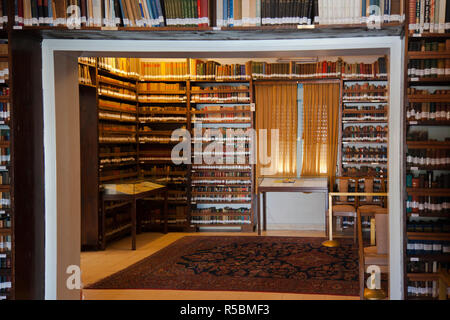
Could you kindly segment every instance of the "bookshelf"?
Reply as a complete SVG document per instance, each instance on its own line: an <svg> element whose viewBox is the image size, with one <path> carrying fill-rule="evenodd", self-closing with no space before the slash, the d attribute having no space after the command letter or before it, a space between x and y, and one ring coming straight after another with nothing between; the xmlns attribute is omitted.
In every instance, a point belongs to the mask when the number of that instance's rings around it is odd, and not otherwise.
<svg viewBox="0 0 450 320"><path fill-rule="evenodd" d="M150 77L142 77L138 84L138 115L139 165L140 175L167 183L168 189L168 228L189 230L189 208L188 203L190 165L186 164L175 165L171 160L171 152L173 147L181 141L171 137L173 131L179 129L190 130L188 97L189 93L188 81L181 79L187 76L186 63L181 62L172 64L162 62L158 71L160 79L151 76L154 72L144 73ZM151 198L147 198L146 202L150 204L163 201L163 197L155 196ZM148 217L145 221L148 226L159 222L158 218ZM150 67L143 61L140 67L145 70ZM164 75L163 70L173 71Z"/></svg>
<svg viewBox="0 0 450 320"><path fill-rule="evenodd" d="M254 223L254 167L249 160L251 151L249 148L250 136L238 133L254 127L253 109L253 81L238 80L247 77L245 68L230 68L236 72L226 72L226 78L231 77L236 80L225 80L222 72L215 75L220 77L221 81L207 80L191 80L189 101L192 109L192 117L193 157L191 173L191 224L197 228L202 227L240 227L242 231L253 231ZM213 161L217 150L224 156L221 161Z"/></svg>
<svg viewBox="0 0 450 320"><path fill-rule="evenodd" d="M82 192L82 248L86 250L104 248L106 242L116 237L129 229L125 220L126 213L124 205L116 203L107 203L104 210L100 210L99 195L103 183L132 179L138 176L138 136L137 97L137 80L132 67L127 59L101 58L79 58L79 84L81 131L80 137L82 145L88 152L82 152L81 164L83 169L81 178Z"/></svg>
<svg viewBox="0 0 450 320"><path fill-rule="evenodd" d="M15 293L15 218L14 202L12 202L14 191L14 155L12 151L14 142L13 135L12 121L13 113L11 100L9 72L10 66L8 38L0 38L0 200L0 300L5 300L14 299ZM0 17L0 24L2 20Z"/></svg>
<svg viewBox="0 0 450 320"><path fill-rule="evenodd" d="M346 180L348 184L348 192L363 192L366 188L366 180L371 179L371 192L382 192L386 190L388 178L387 166L388 156L388 134L389 88L388 74L389 66L387 57L381 57L371 64L339 62L342 72L338 73L341 85L339 141L340 147L338 155L338 174L337 181ZM354 219L350 217L336 217L336 233L341 236L353 236ZM370 199L349 197L344 201L340 200L335 204L349 204L356 206L368 204L383 205L385 200L381 197L370 197ZM370 219L362 219L364 230L370 228Z"/></svg>
<svg viewBox="0 0 450 320"><path fill-rule="evenodd" d="M110 1L83 0L79 2L79 20L69 18L74 14L66 9L71 1L49 1L48 5L38 5L29 0L15 0L13 22L15 27L22 28L50 27L55 28L61 27L106 28L112 29L119 28L175 28L179 27L200 29L212 27L221 28L239 28L285 26L301 26L306 29L314 27L332 26L365 25L372 22L389 24L400 23L404 20L403 0L392 0L390 4L379 3L381 12L375 13L368 7L375 3L363 1L341 3L316 0L301 0L287 3L270 0L251 0L247 1L235 0L192 0L180 2L173 0L144 1L140 3L136 0ZM139 11L139 3L143 7Z"/></svg>
<svg viewBox="0 0 450 320"><path fill-rule="evenodd" d="M112 71L103 64L99 63L96 73L97 101L98 106L99 154L102 155L99 160L99 179L101 183L113 180L135 177L138 175L137 159L137 104L136 81L127 74Z"/></svg>
<svg viewBox="0 0 450 320"><path fill-rule="evenodd" d="M439 270L448 270L450 261L450 228L449 185L450 172L448 156L450 151L449 120L450 93L448 67L450 52L450 37L445 23L439 20L439 11L431 3L422 8L421 3L410 0L406 2L408 7L405 43L405 153L404 157L405 175L405 237L405 298L412 300L437 300L439 295Z"/></svg>
<svg viewBox="0 0 450 320"><path fill-rule="evenodd" d="M376 78L368 78L365 80L355 80L348 78L342 80L341 137L341 144L340 175L345 176L370 176L382 178L387 178L388 142L388 124L389 94L388 81L386 77L380 77Z"/></svg>

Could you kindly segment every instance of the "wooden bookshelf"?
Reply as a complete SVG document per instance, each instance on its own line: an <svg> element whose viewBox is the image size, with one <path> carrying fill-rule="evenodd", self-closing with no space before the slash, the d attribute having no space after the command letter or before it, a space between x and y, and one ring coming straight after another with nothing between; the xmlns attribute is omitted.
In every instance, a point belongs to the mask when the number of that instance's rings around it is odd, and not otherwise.
<svg viewBox="0 0 450 320"><path fill-rule="evenodd" d="M415 95L407 95L407 98L409 102L449 102L450 100L450 95L431 94L427 95L422 95L419 94Z"/></svg>
<svg viewBox="0 0 450 320"><path fill-rule="evenodd" d="M193 164L191 170L191 210L192 224L198 229L204 227L238 227L243 231L254 231L254 210L253 206L254 192L254 169L252 165L244 165L240 168L225 164L215 164L209 165L204 164ZM189 102L192 110L191 115L193 129L196 123L202 123L205 130L212 128L222 130L237 128L236 125L243 125L247 128L253 128L254 119L251 104L253 100L253 80L227 80L223 81L211 80L190 80L190 86L205 88L201 90L189 90ZM223 99L223 101L216 101L216 95L232 95L234 94L246 95L236 99ZM246 208L245 213L239 212L221 212L223 206L234 208ZM233 115L239 115L250 118L246 121L233 119ZM191 97L200 94L204 98L200 101ZM248 188L248 191L230 191L236 188ZM202 146L217 140L208 141L202 140ZM214 176L220 173L230 175L226 177ZM219 197L216 199L201 199L205 197ZM204 188L212 188L216 191L205 191ZM238 197L247 197L250 200L242 200ZM243 85L247 86L246 90L238 87ZM198 213L201 211L211 211L207 213ZM239 174L244 174L247 176L235 176ZM243 144L249 141L242 141ZM224 191L218 188L225 188ZM230 184L231 180L235 182ZM228 197L237 197L233 199ZM208 109L203 109L208 106ZM219 182L224 181L229 183Z"/></svg>
<svg viewBox="0 0 450 320"><path fill-rule="evenodd" d="M179 140L173 141L151 141L145 140L147 136L166 139L171 137L173 130L184 127L188 131L190 127L189 118L189 109L188 96L189 88L187 80L150 80L141 78L138 84L138 106L139 130L138 134L139 140L139 169L141 175L155 179L163 179L167 180L169 190L169 216L173 216L170 212L175 212L176 218L171 221L168 225L169 229L189 231L189 216L190 212L188 203L189 181L189 165L183 165L177 166L171 160L165 159L143 160L147 157L170 157L172 147L180 142ZM164 96L177 98L175 99L143 100L141 96L153 96ZM149 204L162 201L160 199L147 199ZM187 200L170 200L171 196L176 195L177 198L184 198ZM161 90L153 90L150 86L162 88ZM185 212L182 216L176 214L176 212ZM155 119L150 121L147 117L155 117ZM166 155L162 156L160 152L165 152ZM167 85L173 86L167 90ZM176 105L176 109L169 109ZM149 132L143 129L150 128ZM156 168L163 168L167 170L158 169L154 170ZM181 119L172 120L173 117ZM148 89L142 89L145 85ZM148 228L153 224L147 224Z"/></svg>
<svg viewBox="0 0 450 320"><path fill-rule="evenodd" d="M450 149L450 141L407 141L406 144L408 148L413 149Z"/></svg>
<svg viewBox="0 0 450 320"><path fill-rule="evenodd" d="M410 265L423 262L434 263L449 263L450 255L443 252L411 253L411 249L418 245L426 243L433 243L433 251L438 243L444 245L450 238L450 232L412 232L408 229L413 223L430 221L429 218L436 218L446 224L450 219L449 210L437 210L435 207L442 197L448 197L450 189L446 187L424 188L412 187L408 184L411 178L416 178L424 174L435 177L448 173L444 170L450 169L448 165L442 164L436 165L416 164L416 160L412 163L414 156L423 155L429 161L428 157L440 159L450 147L450 141L445 140L449 135L434 137L428 141L420 141L409 139L409 133L415 131L426 131L428 135L437 127L443 127L450 126L450 119L442 119L438 120L413 118L407 114L412 110L425 115L429 110L430 114L434 109L427 110L427 106L434 105L438 103L449 103L450 95L446 94L431 94L437 88L442 89L443 85L449 90L449 76L417 76L410 70L417 67L420 59L420 70L427 67L422 67L423 60L434 59L450 59L450 51L411 51L423 46L437 49L439 43L445 42L450 36L448 32L444 33L416 32L408 29L409 23L416 17L409 17L408 9L406 13L405 36L405 51L404 80L405 84L404 99L405 103L404 138L405 151L403 164L405 168L404 229L404 276L405 298L409 300L428 300L435 299L436 293L424 295L411 294L410 288L424 288L424 284L430 288L437 285L439 278L438 273L413 273L409 272ZM430 94L410 94L416 86L421 90L429 89ZM433 210L424 207L428 203L433 205ZM419 203L419 210L413 203ZM406 1L407 8L410 1ZM437 151L440 156L435 156Z"/></svg>

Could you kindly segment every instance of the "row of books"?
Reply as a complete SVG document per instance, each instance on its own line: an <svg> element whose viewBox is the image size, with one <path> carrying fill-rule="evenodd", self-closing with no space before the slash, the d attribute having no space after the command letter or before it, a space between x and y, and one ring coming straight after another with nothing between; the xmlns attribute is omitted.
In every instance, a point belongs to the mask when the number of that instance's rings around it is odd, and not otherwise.
<svg viewBox="0 0 450 320"><path fill-rule="evenodd" d="M8 192L0 192L0 207L1 209L5 209L10 208L11 204L11 200L10 193Z"/></svg>
<svg viewBox="0 0 450 320"><path fill-rule="evenodd" d="M136 106L130 104L119 102L100 99L99 99L98 103L99 109L110 109L115 111L122 112L136 113Z"/></svg>
<svg viewBox="0 0 450 320"><path fill-rule="evenodd" d="M116 74L120 76L127 77L136 78L139 76L140 64L140 59L136 58L119 58L103 57L99 57L98 60L98 66L100 69L104 69Z"/></svg>
<svg viewBox="0 0 450 320"><path fill-rule="evenodd" d="M138 59L116 58L100 58L98 64L100 69L105 69L124 77L138 78L145 83L138 83L140 91L151 91L155 90L170 91L174 90L179 91L186 90L182 84L169 84L165 83L155 84L144 82L155 80L175 80L180 81L195 80L241 80L273 78L306 78L329 77L360 78L366 79L387 77L387 63L385 57L381 57L372 63L348 63L340 59L336 61L321 61L314 63L300 63L296 62L284 63L272 63L257 61L248 61L244 64L222 64L211 60L189 59L189 62L185 61L170 62L162 61L151 62ZM116 80L117 84L125 84L132 87L135 83ZM108 84L114 83L113 78L108 78Z"/></svg>
<svg viewBox="0 0 450 320"><path fill-rule="evenodd" d="M422 121L420 120L429 121L437 121L435 122L444 121L450 121L450 103L433 103L427 102L429 103L410 103L406 110L407 112L406 116L408 121Z"/></svg>
<svg viewBox="0 0 450 320"><path fill-rule="evenodd" d="M100 136L99 138L99 142L102 143L136 143L136 137L134 136Z"/></svg>
<svg viewBox="0 0 450 320"><path fill-rule="evenodd" d="M11 251L11 235L0 235L0 252L7 252Z"/></svg>
<svg viewBox="0 0 450 320"><path fill-rule="evenodd" d="M9 172L7 171L2 171L4 172L0 172L0 185L6 185L10 183L10 179Z"/></svg>
<svg viewBox="0 0 450 320"><path fill-rule="evenodd" d="M446 262L434 261L409 261L407 264L407 272L410 273L436 273L440 270L445 270L450 271L450 263Z"/></svg>
<svg viewBox="0 0 450 320"><path fill-rule="evenodd" d="M0 148L0 165L5 166L3 165L8 165L10 162L10 148Z"/></svg>
<svg viewBox="0 0 450 320"><path fill-rule="evenodd" d="M9 275L0 275L0 300L3 300L7 298L6 294L5 296L4 294L6 293L10 293L12 285L12 277Z"/></svg>
<svg viewBox="0 0 450 320"><path fill-rule="evenodd" d="M99 120L108 120L112 121L129 122L136 122L137 120L135 115L132 115L124 113L115 113L111 112L99 111L98 117L99 115Z"/></svg>
<svg viewBox="0 0 450 320"><path fill-rule="evenodd" d="M221 123L225 122L234 123L240 123L244 122L246 123L250 123L252 119L251 117L245 115L233 114L221 114L223 115L214 116L198 117L194 116L192 120L193 122L198 123Z"/></svg>
<svg viewBox="0 0 450 320"><path fill-rule="evenodd" d="M117 132L126 132L135 133L136 131L136 126L132 125L118 125L112 124L100 123L99 125L99 129L100 131Z"/></svg>
<svg viewBox="0 0 450 320"><path fill-rule="evenodd" d="M79 83L83 84L92 85L93 85L93 83L89 67L86 65L84 65L80 64L79 67L79 75L78 73Z"/></svg>
<svg viewBox="0 0 450 320"><path fill-rule="evenodd" d="M100 163L101 165L110 164L120 164L130 162L135 162L137 158L133 157L116 157L114 158L106 158L100 159Z"/></svg>
<svg viewBox="0 0 450 320"><path fill-rule="evenodd" d="M439 254L441 253L450 254L450 241L443 241L421 240L408 240L407 245L407 255L424 254Z"/></svg>
<svg viewBox="0 0 450 320"><path fill-rule="evenodd" d="M109 85L103 84L102 85L98 87L98 91L99 95L100 95L122 99L132 100L136 100L136 93L133 91Z"/></svg>
<svg viewBox="0 0 450 320"><path fill-rule="evenodd" d="M8 62L0 62L0 82L4 82L9 79L9 69Z"/></svg>
<svg viewBox="0 0 450 320"><path fill-rule="evenodd" d="M249 185L253 182L250 179L246 180L241 179L237 180L232 180L228 179L226 180L214 179L216 180L208 179L204 180L198 179L196 179L192 181L192 185L207 185L211 184L224 185Z"/></svg>
<svg viewBox="0 0 450 320"><path fill-rule="evenodd" d="M4 122L9 121L10 117L10 109L11 111L10 104L8 103L0 103L0 122Z"/></svg>
<svg viewBox="0 0 450 320"><path fill-rule="evenodd" d="M441 77L445 77L450 76L450 59L410 59L408 65L408 70L407 68L408 77L428 77L432 78Z"/></svg>
<svg viewBox="0 0 450 320"><path fill-rule="evenodd" d="M428 39L420 39L420 37L418 41L409 41L408 46L408 51L419 52L446 52L450 51L450 39L441 40L437 39L430 40Z"/></svg>
<svg viewBox="0 0 450 320"><path fill-rule="evenodd" d="M439 295L439 286L438 281L407 281L407 298L423 298L436 299ZM450 296L448 293L446 297Z"/></svg>
<svg viewBox="0 0 450 320"><path fill-rule="evenodd" d="M9 228L11 228L11 218L9 214L0 214L0 229Z"/></svg>
<svg viewBox="0 0 450 320"><path fill-rule="evenodd" d="M0 255L0 269L10 269L11 267L11 257L9 257L5 255L4 256Z"/></svg>
<svg viewBox="0 0 450 320"><path fill-rule="evenodd" d="M82 26L91 27L113 27L121 25L126 26L164 26L164 15L160 0L153 1L147 0L45 0L41 1L25 0L15 0L15 24L21 26L31 26L48 25L52 26L65 25L73 28Z"/></svg>
<svg viewBox="0 0 450 320"><path fill-rule="evenodd" d="M440 197L418 196L408 196L406 204L406 213L425 215L423 214L429 214L446 212L450 210L450 198L446 197Z"/></svg>
<svg viewBox="0 0 450 320"><path fill-rule="evenodd" d="M4 24L7 24L8 22L8 4L9 0L1 0L0 3L0 28L2 28Z"/></svg>
<svg viewBox="0 0 450 320"><path fill-rule="evenodd" d="M151 83L153 82L148 83L144 82L145 83L139 83L138 85L138 89L140 92L145 91L184 91L187 89L179 83Z"/></svg>
<svg viewBox="0 0 450 320"><path fill-rule="evenodd" d="M140 110L139 108L140 113L157 113L172 112L176 113L181 112L185 113L187 112L185 107L172 106L168 105L166 106L140 106Z"/></svg>
<svg viewBox="0 0 450 320"><path fill-rule="evenodd" d="M221 224L234 224L238 225L243 224L251 224L251 216L247 215L240 216L238 215L226 216L228 215L220 215L216 216L212 215L208 216L207 215L197 216L193 215L191 218L191 223L196 224L206 225Z"/></svg>
<svg viewBox="0 0 450 320"><path fill-rule="evenodd" d="M444 33L450 29L450 0L408 0L409 19L408 23L409 23L408 27L411 32L422 34L423 32L440 33Z"/></svg>
<svg viewBox="0 0 450 320"><path fill-rule="evenodd" d="M414 166L437 167L444 167L450 165L450 150L440 149L411 149L407 151L406 161L407 165Z"/></svg>
<svg viewBox="0 0 450 320"><path fill-rule="evenodd" d="M232 80L243 80L253 78L257 79L274 78L304 78L327 77L364 78L376 78L387 77L387 66L385 57L380 57L373 63L346 63L340 59L337 61L320 61L316 63L309 63L305 64L293 62L294 63L273 63L252 61L248 61L245 65L241 64L233 65L229 66L229 71L226 76ZM201 80L215 79L222 80L226 79L221 69L221 65L213 61L204 61L196 59L191 59L190 64L190 73L189 77L192 79Z"/></svg>
<svg viewBox="0 0 450 320"><path fill-rule="evenodd" d="M15 24L19 26L31 26L48 25L52 26L65 25L71 28L80 27L152 27L175 26L197 26L202 27L213 26L222 27L296 24L360 24L370 22L372 18L380 22L403 21L403 1L399 0L251 0L44 0L40 1L26 0L15 0ZM3 23L8 21L3 6L6 1L0 1L2 18Z"/></svg>

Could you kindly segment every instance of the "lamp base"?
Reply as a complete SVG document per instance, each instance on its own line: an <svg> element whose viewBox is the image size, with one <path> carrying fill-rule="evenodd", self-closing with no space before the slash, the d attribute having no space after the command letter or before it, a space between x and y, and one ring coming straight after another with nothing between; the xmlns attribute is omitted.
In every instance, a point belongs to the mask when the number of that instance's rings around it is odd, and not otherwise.
<svg viewBox="0 0 450 320"><path fill-rule="evenodd" d="M371 300L382 300L386 298L386 294L383 289L371 289L365 288L364 291L364 299Z"/></svg>
<svg viewBox="0 0 450 320"><path fill-rule="evenodd" d="M327 240L323 242L322 241L322 245L326 247L339 247L340 244L339 241L335 240Z"/></svg>

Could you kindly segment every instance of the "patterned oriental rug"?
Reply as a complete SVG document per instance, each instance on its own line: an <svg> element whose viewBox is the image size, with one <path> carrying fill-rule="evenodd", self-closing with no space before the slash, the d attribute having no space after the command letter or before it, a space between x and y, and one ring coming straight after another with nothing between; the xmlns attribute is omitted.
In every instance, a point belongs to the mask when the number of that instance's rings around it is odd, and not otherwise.
<svg viewBox="0 0 450 320"><path fill-rule="evenodd" d="M324 238L274 237L239 236L186 236L148 257L125 269L87 287L87 289L151 289L245 291L345 295L358 296L359 292L357 251L351 239L342 239L340 248L327 248L320 245Z"/></svg>

